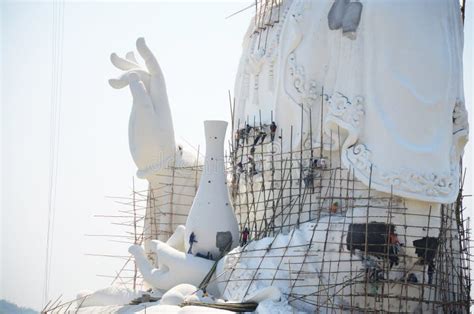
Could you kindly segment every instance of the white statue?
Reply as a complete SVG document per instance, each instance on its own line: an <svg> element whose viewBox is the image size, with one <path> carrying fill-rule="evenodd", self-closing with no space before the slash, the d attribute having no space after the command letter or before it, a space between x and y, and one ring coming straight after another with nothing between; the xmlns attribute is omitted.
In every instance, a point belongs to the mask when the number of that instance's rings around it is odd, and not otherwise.
<svg viewBox="0 0 474 314"><path fill-rule="evenodd" d="M134 255L136 263L146 283L155 288L166 291L179 284L191 284L198 287L217 259L238 245L239 241L239 231L237 221L229 198L224 165L224 141L227 125L226 121L205 121L206 151L204 170L199 187L187 220L186 227L180 225L166 243L158 240L152 240L150 245L153 255L152 260L158 261L158 268L150 262L141 246L135 245L130 247L129 252Z"/></svg>
<svg viewBox="0 0 474 314"><path fill-rule="evenodd" d="M341 273L365 271L370 261L362 255L352 260L351 253L340 248L345 246L350 224L385 223L389 220L396 228L390 241L402 247L403 260L384 277L407 280L412 273L415 279L428 281L431 265L424 264L415 243L425 238L438 239L442 225L441 217L447 217L452 223L452 210L442 211L441 205L455 202L459 192L460 160L468 134L467 114L464 105L462 74L462 24L458 0L386 1L323 0L319 1L287 0L276 6L270 1L263 1L244 38L243 50L235 85L236 106L234 124L244 131L247 124L260 128L260 115L262 124L276 123L278 136L282 130L282 139L257 147L255 155L269 155L273 146L281 148L283 162L275 155L276 164L284 165L290 151L299 159L299 150L313 148L317 157L321 151L332 168L342 167L344 171L356 174L355 195L349 200L340 199L339 208L345 208L341 216L329 218L330 224L346 223L343 229L331 229L326 225L329 211L309 216L311 204L301 204L302 220L316 222L315 243L307 242L312 251L323 252L318 256L310 255L308 262L297 263L295 282L317 273L321 284L338 288L322 299L318 286L308 295L307 311L319 306L331 308L330 301L337 300L337 306L365 306L358 300L352 300L346 288L361 292L361 286L348 284L353 278L344 275L324 276L317 265L326 260L327 273L336 272L330 265L336 264ZM293 180L293 187L304 180L296 170L290 180L277 168L274 172L258 173L252 177L268 191L272 177L281 182ZM248 223L261 220L272 211L266 204L256 204L257 209L238 207ZM428 296L420 286L406 287L397 283L394 293L414 295L433 301L433 292ZM294 206L291 201L297 193L288 187L281 192L282 212ZM251 164L248 154L250 144L243 141L236 145L237 158L244 160L243 164ZM454 226L447 236L451 241L455 267L461 267L457 259L461 250L456 242L457 236ZM231 285L243 284L254 276L251 271L239 271ZM370 197L378 202L371 211L360 200L366 198L369 183L371 187ZM289 215L290 222L269 221L278 225L297 225L301 215ZM241 178L239 189L242 196L249 191L249 181ZM333 239L338 247L321 246L316 239L324 242L328 238ZM322 181L331 182L335 173L321 173ZM272 169L267 157L263 158L262 169ZM337 185L334 192L324 188L319 196L329 191L338 196L339 191ZM410 303L406 311L415 311L417 307ZM454 282L458 279L453 275L447 281ZM294 304L301 302L301 298L295 298ZM352 264L340 262L350 259ZM309 159L309 152L302 158ZM228 258L239 260L235 255Z"/></svg>
<svg viewBox="0 0 474 314"><path fill-rule="evenodd" d="M433 301L436 297L431 282L428 287L407 284L408 280L423 280L432 275L433 260L425 262L415 243L423 239L439 239L442 214L441 204L455 202L459 188L459 161L467 139L468 129L462 85L462 27L457 0L403 1L376 1L324 0L318 1L288 0L281 3L265 1L257 15L245 36L235 89L236 105L234 125L243 130L261 114L263 125L275 122L282 134L281 142L283 153L311 147L327 156L329 166L353 170L358 180L353 198L340 206L346 208L345 212L314 217L288 233L252 242L247 247L235 249L218 263L217 269L220 291L227 298L242 302L248 295L272 285L276 277L281 276L294 305L304 310L370 308L381 306L380 310L413 312L431 308L418 300ZM131 122L131 150L141 176L147 177L153 189L155 174L165 171L163 159L176 161L171 118L162 75L154 58L140 39L137 48L146 61L150 72L136 70L132 55L126 60L113 56L113 62L120 68L131 72L111 84L119 88L129 84L135 99L132 117L157 120L142 125ZM165 289L182 282L198 286L199 280L211 267L212 262L186 253L197 253L188 241L197 227L194 220L187 223L187 228L179 227L167 244L162 241L149 242L147 251L157 255L158 267L147 260L141 247L130 248L144 277L154 288ZM369 222L373 228L382 228L393 252L377 259L347 240L355 234L360 225L367 229ZM411 295L419 299L406 301L403 307L391 302L381 303L374 297L367 297L368 286L376 296L378 289L389 289L394 296ZM362 204L370 181L372 196L379 198L378 208L371 211ZM267 215L269 205L261 201L253 211ZM284 206L291 205L290 189L282 190ZM157 104L166 107L162 115L149 115ZM283 169L271 169L271 176L283 179ZM206 238L204 251L211 251L213 238ZM361 281L360 276L367 278L375 268L373 282ZM269 178L262 174L261 189L266 189ZM242 152L236 156L247 158L247 163L252 165L253 158ZM446 237L454 240L457 231L454 227ZM156 85L161 92L151 92L154 75ZM167 221L169 235L177 226ZM241 182L240 191L247 191L248 182ZM303 204L301 211L310 212L311 205ZM238 231L231 229L232 241L236 240ZM290 179L302 182L301 173ZM453 258L453 267L460 267L458 259ZM381 262L385 273L377 273ZM330 180L329 174L322 174L322 179ZM290 216L289 227L296 225ZM178 273L186 268L191 274ZM304 301L294 295L306 295ZM312 254L302 255L306 248ZM456 281L454 274L447 281ZM398 208L391 210L392 201ZM459 248L453 247L454 257ZM289 264L297 269L287 270ZM307 283L297 287L296 282Z"/></svg>
<svg viewBox="0 0 474 314"><path fill-rule="evenodd" d="M269 0L255 20L251 22L243 44L243 50L235 86L236 110L234 123L242 128L246 122L253 124L253 119L261 114L263 123L270 123L270 109L277 125L283 132L283 152L299 149L303 138L305 148L309 148L309 114L311 110L313 148L321 147L319 130L323 130L324 150L341 151L343 166L354 169L357 178L367 186L372 166L371 185L376 190L426 202L449 203L456 199L459 188L459 162L468 134L467 116L464 104L462 73L462 24L458 1L444 0L400 1L325 1L285 0L280 8L271 8ZM323 126L321 126L321 94L323 86L327 102L323 110ZM328 20L328 16L337 20L337 13L342 16L339 24ZM291 125L293 129L292 148L289 141ZM303 136L300 130L303 109ZM260 26L275 23L271 28Z"/></svg>
<svg viewBox="0 0 474 314"><path fill-rule="evenodd" d="M191 284L198 287L210 270L214 263L214 261L198 257L191 254L187 254L174 248L169 245L158 240L153 240L152 251L156 255L155 259L158 260L158 268L151 264L142 247L138 245L131 246L128 251L134 256L137 267L143 276L145 282L155 289L166 291L180 284Z"/></svg>
<svg viewBox="0 0 474 314"><path fill-rule="evenodd" d="M115 54L111 54L111 61L118 68L127 72L118 79L109 80L110 85L115 88L122 88L129 85L133 98L133 105L129 125L129 142L131 154L138 168L138 177L145 178L152 176L153 172L166 167L170 160L174 159L176 149L172 117L169 105L164 77L157 61L145 43L144 38L138 38L137 43L137 50L144 59L146 66L146 71L138 64L132 52L127 54L127 59L120 58Z"/></svg>
<svg viewBox="0 0 474 314"><path fill-rule="evenodd" d="M216 258L225 252L229 251L239 244L239 228L229 196L228 185L224 166L225 162L224 157L224 142L227 125L228 123L224 121L205 121L206 154L203 174L202 174L199 188L188 216L186 223L186 252L204 255L209 254Z"/></svg>
<svg viewBox="0 0 474 314"><path fill-rule="evenodd" d="M183 152L183 148L175 143L173 121L167 95L164 77L157 60L145 43L144 38L139 38L136 44L138 52L145 61L146 67L142 67L137 61L132 52L127 53L125 58L118 57L115 53L111 55L111 61L119 69L125 71L119 78L109 80L110 85L115 88L121 88L129 86L133 97L133 104L129 124L129 146L134 161L138 168L137 177L149 180L150 185L145 223L144 238L146 251L153 256L150 246L150 241L156 239L166 241L178 226L185 223L189 208L197 189L196 183L199 177L199 172L179 169L180 175L175 174L179 166L184 167L196 166L196 157L187 152Z"/></svg>
<svg viewBox="0 0 474 314"><path fill-rule="evenodd" d="M459 191L460 173L459 163L468 134L467 114L464 105L462 74L462 25L458 2L449 0L419 1L375 1L323 0L319 1L289 0L272 9L273 2L264 2L256 18L252 21L244 38L243 50L235 86L236 106L234 124L240 129L255 123L271 124L272 115L278 127L277 136L282 132L282 140L275 141L284 153L312 147L318 156L321 149L333 168L341 166L348 171L354 171L358 189L366 189L370 182L372 196L389 198L391 194L412 213L422 214L418 217L420 225L431 225L430 236L436 236L439 219L429 222L427 216L440 217L441 204L455 202ZM246 150L236 147L237 155L250 165ZM409 244L418 237L419 233L406 231ZM285 209L290 199L287 191L282 191ZM284 180L284 173L277 170L271 176ZM247 191L247 182L240 180L240 191ZM258 204L262 216L267 213L262 204ZM270 175L268 171L265 183L270 183ZM323 180L330 180L330 174L326 173ZM304 212L309 212L310 208L303 204ZM271 150L263 147L265 155ZM268 170L271 165L267 163L264 168ZM341 207L348 205L342 200Z"/></svg>

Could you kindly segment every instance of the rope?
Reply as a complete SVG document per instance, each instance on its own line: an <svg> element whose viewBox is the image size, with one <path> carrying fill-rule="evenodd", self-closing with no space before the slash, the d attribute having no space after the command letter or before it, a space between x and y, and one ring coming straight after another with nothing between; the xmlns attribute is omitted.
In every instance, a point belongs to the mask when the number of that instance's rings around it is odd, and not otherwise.
<svg viewBox="0 0 474 314"><path fill-rule="evenodd" d="M48 217L47 228L46 251L45 272L43 294L43 304L47 304L49 297L49 292L51 272L51 264L53 249L53 242L57 183L58 171L59 143L60 143L61 95L62 72L63 54L62 55L63 43L64 15L64 0L59 0L52 3L53 16L52 27L52 57L51 80L51 97L50 130L49 190L48 201Z"/></svg>

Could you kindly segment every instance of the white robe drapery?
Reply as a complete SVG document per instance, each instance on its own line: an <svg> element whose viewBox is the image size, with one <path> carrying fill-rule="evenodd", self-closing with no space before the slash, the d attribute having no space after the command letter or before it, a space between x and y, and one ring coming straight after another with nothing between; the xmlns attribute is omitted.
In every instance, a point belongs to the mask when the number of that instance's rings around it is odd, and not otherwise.
<svg viewBox="0 0 474 314"><path fill-rule="evenodd" d="M249 31L244 42L244 51L236 82L236 111L235 122L258 116L258 111L274 110L274 119L285 135L284 150L289 151L289 129L293 125L293 149L300 147L301 108L303 108L303 138L308 137L309 115L311 111L313 147L321 145L318 130L323 129L325 149L341 150L343 166L354 169L357 178L374 189L400 196L429 202L452 203L458 195L460 174L459 163L468 134L467 115L464 105L462 73L462 52L463 44L462 25L458 0L437 0L361 1L363 9L355 40L345 37L340 30L329 30L327 16L333 1L306 1L296 0L285 2L280 23L269 31L270 44L265 51L252 48L255 36ZM323 124L321 129L321 90L324 86ZM256 70L254 60L257 53L260 61Z"/></svg>

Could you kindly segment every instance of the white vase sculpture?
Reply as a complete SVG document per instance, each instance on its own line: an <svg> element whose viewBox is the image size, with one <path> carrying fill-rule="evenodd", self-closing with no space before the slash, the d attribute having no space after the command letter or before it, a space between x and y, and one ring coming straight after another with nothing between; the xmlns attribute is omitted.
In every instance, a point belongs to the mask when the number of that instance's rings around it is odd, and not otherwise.
<svg viewBox="0 0 474 314"><path fill-rule="evenodd" d="M202 256L208 256L215 259L219 257L223 251L227 251L237 246L239 242L239 228L230 199L227 185L224 164L224 144L225 134L228 123L224 121L204 121L206 142L206 154L204 167L198 190L188 216L186 223L186 233L185 237L186 251L191 254Z"/></svg>

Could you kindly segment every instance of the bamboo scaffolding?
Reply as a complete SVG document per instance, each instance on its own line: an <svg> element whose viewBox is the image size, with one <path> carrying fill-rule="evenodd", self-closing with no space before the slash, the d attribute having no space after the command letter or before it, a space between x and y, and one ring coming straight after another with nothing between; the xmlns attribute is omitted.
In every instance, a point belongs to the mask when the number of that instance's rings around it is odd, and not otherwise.
<svg viewBox="0 0 474 314"><path fill-rule="evenodd" d="M391 193L379 193L372 188L372 167L370 171L369 185L365 186L356 179L353 169L345 169L342 164L341 131L325 133L323 127L327 96L321 88L319 115L313 121L312 112L301 109L300 135L292 126L288 131L289 138L285 139L283 130L279 129L272 134L268 133L268 121L262 113L252 119L247 116L246 121L234 121L235 103L229 91L229 103L232 124L226 166L230 181L229 188L240 229L249 228L252 241L273 237L266 248L254 248L246 243L241 251L230 251L227 257L237 259L235 266L211 279L209 283L224 279L226 288L235 283L241 283L243 296L247 296L257 281L265 281L270 285L284 283L289 288L283 292L290 304L304 304L320 311L352 311L395 313L397 308L405 311L414 304L425 310L447 312L467 312L471 303L470 250L470 223L462 204L465 172L461 177L459 196L454 204L443 204L439 210L430 207L426 212L412 212L403 199ZM112 219L111 223L126 229L120 234L87 234L91 237L99 237L115 242L140 245L161 235L171 235L166 229L176 221L185 219L186 214L177 214L174 209L179 207L190 208L195 195L179 190L184 187L197 191L199 174L203 168L199 161L199 146L196 161L192 166L173 165L167 173L157 175L157 184L145 191L136 191L132 180L132 192L127 196L108 196L121 207L114 215L99 214L94 217ZM101 258L113 258L123 262L121 269L114 274L101 274L97 276L110 279L115 283L136 289L144 282L133 263L130 255L86 254ZM267 8L260 2L258 10L263 10L261 21L257 21L263 33L279 7L272 0L272 6ZM373 243L369 225L374 222L387 226L382 236L384 243ZM300 228L308 228L309 238L306 244L294 243L295 232ZM421 235L426 239L436 237L436 250L431 249L427 239L421 247L413 242ZM364 237L360 248L353 249L352 235ZM359 234L353 230L349 236L350 226L358 223L364 225ZM146 228L145 219L147 212L153 212L153 219ZM287 245L275 244L278 237L287 237ZM398 247L393 242L394 228L398 228ZM327 165L314 167L316 161L328 160ZM360 269L355 266L362 263L370 266L371 260L375 265ZM171 214L172 220L164 222L160 219ZM337 297L348 301L341 305L336 302ZM313 134L313 124L319 124L319 130ZM315 234L322 230L326 231L324 238ZM412 255L418 250L424 253L416 258ZM328 247L337 248L337 254L332 254ZM284 151L284 143L288 143L292 149ZM393 278L387 276L391 272L400 273ZM182 180L190 178L194 183L183 183ZM270 259L275 263L270 268L266 262ZM273 121L273 111L266 117ZM433 260L429 262L428 254L434 255ZM248 276L235 276L248 271ZM410 278L416 273L416 282ZM241 261L246 267L238 266Z"/></svg>

